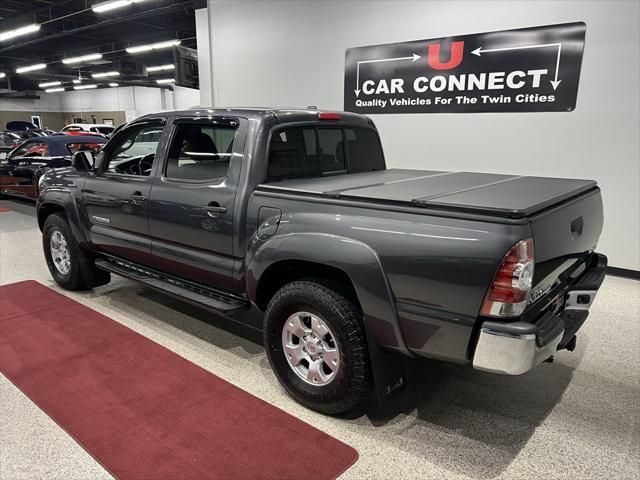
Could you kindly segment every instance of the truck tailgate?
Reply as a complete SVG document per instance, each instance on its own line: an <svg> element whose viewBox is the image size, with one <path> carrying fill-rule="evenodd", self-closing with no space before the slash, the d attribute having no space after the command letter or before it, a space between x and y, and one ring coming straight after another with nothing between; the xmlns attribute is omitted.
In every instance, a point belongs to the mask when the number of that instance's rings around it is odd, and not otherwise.
<svg viewBox="0 0 640 480"><path fill-rule="evenodd" d="M260 185L259 190L287 192L366 201L405 204L430 208L515 218L527 217L568 199L595 188L596 181L584 180L462 172L449 172L391 169L381 171L306 179L288 180Z"/></svg>

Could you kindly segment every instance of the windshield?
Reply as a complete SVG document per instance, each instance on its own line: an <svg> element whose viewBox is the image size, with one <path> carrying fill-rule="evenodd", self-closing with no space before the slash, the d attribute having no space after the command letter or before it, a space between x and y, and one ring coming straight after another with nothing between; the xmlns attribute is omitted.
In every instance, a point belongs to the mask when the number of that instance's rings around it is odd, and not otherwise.
<svg viewBox="0 0 640 480"><path fill-rule="evenodd" d="M133 137L128 138L119 148L116 152L114 159L119 160L151 154L156 152L162 131L162 127L152 127L140 131Z"/></svg>

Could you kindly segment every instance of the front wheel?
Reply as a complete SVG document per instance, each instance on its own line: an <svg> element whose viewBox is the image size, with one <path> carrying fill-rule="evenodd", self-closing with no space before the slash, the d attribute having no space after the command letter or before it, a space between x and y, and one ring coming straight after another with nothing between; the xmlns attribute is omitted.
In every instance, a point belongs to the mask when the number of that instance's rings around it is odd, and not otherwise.
<svg viewBox="0 0 640 480"><path fill-rule="evenodd" d="M47 265L56 283L67 290L85 290L108 283L110 279L110 274L95 267L92 256L80 248L65 217L61 214L55 213L46 218L43 228L43 248Z"/></svg>
<svg viewBox="0 0 640 480"><path fill-rule="evenodd" d="M370 381L370 370L362 319L362 311L342 293L338 287L333 288L311 281L296 281L284 286L274 296L266 309L264 331L264 343L269 361L280 383L295 400L311 409L328 414L339 414L351 409L363 401L369 389Z"/></svg>

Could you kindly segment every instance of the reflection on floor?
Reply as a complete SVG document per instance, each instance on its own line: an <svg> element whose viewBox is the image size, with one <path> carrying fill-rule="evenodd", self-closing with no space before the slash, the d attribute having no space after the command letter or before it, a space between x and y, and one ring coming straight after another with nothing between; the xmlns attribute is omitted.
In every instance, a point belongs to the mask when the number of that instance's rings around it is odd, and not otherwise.
<svg viewBox="0 0 640 480"><path fill-rule="evenodd" d="M554 363L546 363L522 377L501 377L474 371L467 367L426 360L406 360L407 386L404 394L381 408L373 402L341 418L325 417L306 410L287 397L274 378L256 335L225 325L223 320L120 278L89 293L66 294L132 328L229 381L354 446L360 452L360 460L340 478L438 478L475 479L506 478L600 478L631 479L640 476L640 320L640 282L608 276L580 336L576 352L559 352ZM4 378L0 376L0 478L63 478L67 479L110 478L108 474L64 432ZM0 214L0 284L32 278L53 287L44 261L32 204L0 201L0 205L12 211Z"/></svg>

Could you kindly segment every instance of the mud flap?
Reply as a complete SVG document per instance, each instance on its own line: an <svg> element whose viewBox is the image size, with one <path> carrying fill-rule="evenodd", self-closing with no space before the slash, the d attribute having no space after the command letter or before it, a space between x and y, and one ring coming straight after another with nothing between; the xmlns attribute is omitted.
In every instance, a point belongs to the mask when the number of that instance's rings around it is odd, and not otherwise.
<svg viewBox="0 0 640 480"><path fill-rule="evenodd" d="M405 381L404 372L401 355L384 351L376 344L371 335L367 335L367 340L373 380L377 400L380 405L384 404L388 400L403 392Z"/></svg>

